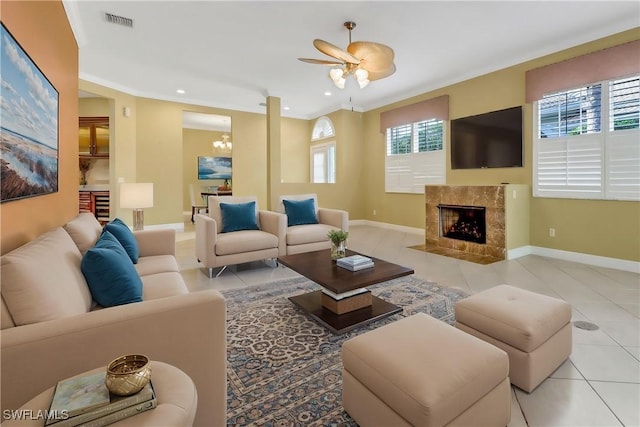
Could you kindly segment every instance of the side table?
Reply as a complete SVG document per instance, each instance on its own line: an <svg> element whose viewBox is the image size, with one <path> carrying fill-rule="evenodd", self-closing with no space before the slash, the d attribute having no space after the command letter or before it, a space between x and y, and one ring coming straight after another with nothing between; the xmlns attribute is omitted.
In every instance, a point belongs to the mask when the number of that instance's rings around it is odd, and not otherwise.
<svg viewBox="0 0 640 427"><path fill-rule="evenodd" d="M150 365L152 370L151 379L156 393L157 407L110 425L119 427L192 426L195 417L197 406L197 393L195 385L189 376L179 369L163 362L151 361ZM21 420L13 419L2 422L2 427L40 427L44 426L44 420L37 417L39 411L48 410L52 399L55 387L51 387L32 399L14 412L23 415ZM93 370L78 375L83 375L101 370L106 370L106 366Z"/></svg>

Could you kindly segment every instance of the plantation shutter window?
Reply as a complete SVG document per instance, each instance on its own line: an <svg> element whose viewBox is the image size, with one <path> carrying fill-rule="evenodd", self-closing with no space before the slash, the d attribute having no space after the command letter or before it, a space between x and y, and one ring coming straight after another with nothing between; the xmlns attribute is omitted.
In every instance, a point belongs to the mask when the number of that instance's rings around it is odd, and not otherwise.
<svg viewBox="0 0 640 427"><path fill-rule="evenodd" d="M526 102L534 102L533 175L533 197L591 198L596 199L640 200L640 39L535 69L526 72Z"/></svg>
<svg viewBox="0 0 640 427"><path fill-rule="evenodd" d="M429 184L444 184L446 179L446 157L444 149L444 120L448 120L448 95L440 97L381 113L381 130L386 137L385 174L385 192L424 193L424 185Z"/></svg>
<svg viewBox="0 0 640 427"><path fill-rule="evenodd" d="M534 166L534 197L551 197L630 200L640 200L640 79L637 75L620 79L604 81L586 86L543 96L535 105Z"/></svg>
<svg viewBox="0 0 640 427"><path fill-rule="evenodd" d="M633 78L621 79L610 82L610 115L607 141L606 172L607 194L609 198L625 200L640 200L640 78L637 76Z"/></svg>

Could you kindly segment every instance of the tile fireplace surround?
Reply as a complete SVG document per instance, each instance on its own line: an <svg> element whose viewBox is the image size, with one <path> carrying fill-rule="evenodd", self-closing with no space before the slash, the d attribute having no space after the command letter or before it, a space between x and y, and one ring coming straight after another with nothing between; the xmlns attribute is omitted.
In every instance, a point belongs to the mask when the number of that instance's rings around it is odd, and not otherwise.
<svg viewBox="0 0 640 427"><path fill-rule="evenodd" d="M425 245L455 250L475 255L485 256L499 260L504 260L506 256L505 185L490 186L425 185L426 214L425 231ZM440 236L439 214L438 205L452 205L486 207L486 245L473 242L458 240Z"/></svg>

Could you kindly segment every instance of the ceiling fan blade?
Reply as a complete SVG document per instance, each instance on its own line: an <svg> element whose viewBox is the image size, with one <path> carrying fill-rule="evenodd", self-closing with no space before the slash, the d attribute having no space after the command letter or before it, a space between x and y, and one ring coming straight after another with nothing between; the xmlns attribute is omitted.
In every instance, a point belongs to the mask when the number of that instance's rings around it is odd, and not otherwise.
<svg viewBox="0 0 640 427"><path fill-rule="evenodd" d="M379 71L373 71L367 70L368 72L368 78L371 82L372 81L384 78L389 76L393 74L396 70L395 64L392 63L387 69ZM367 69L366 67L361 65L362 68Z"/></svg>
<svg viewBox="0 0 640 427"><path fill-rule="evenodd" d="M369 75L369 80L377 80L388 76L394 73L396 69L393 62L394 56L394 51L389 47L382 44L371 42L353 42L348 46L347 50L353 55L361 58L360 67L368 71Z"/></svg>
<svg viewBox="0 0 640 427"><path fill-rule="evenodd" d="M327 55L341 60L347 63L358 64L361 62L357 57L346 51L328 42L324 41L320 39L315 39L313 42L314 46L321 52Z"/></svg>
<svg viewBox="0 0 640 427"><path fill-rule="evenodd" d="M325 60L308 58L298 58L298 60L309 63L314 64L326 65L330 66L337 65L344 65L344 63L342 62Z"/></svg>

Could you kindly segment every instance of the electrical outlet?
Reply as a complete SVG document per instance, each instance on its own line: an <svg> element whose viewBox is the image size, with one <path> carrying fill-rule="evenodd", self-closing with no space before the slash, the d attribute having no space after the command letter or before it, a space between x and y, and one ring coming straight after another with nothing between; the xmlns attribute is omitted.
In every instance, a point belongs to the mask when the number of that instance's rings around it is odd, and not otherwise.
<svg viewBox="0 0 640 427"><path fill-rule="evenodd" d="M555 237L556 233L556 232L555 228L549 228L549 236L551 237Z"/></svg>
<svg viewBox="0 0 640 427"><path fill-rule="evenodd" d="M517 198L517 192L518 191L514 190L512 192L512 198L515 199Z"/></svg>
<svg viewBox="0 0 640 427"><path fill-rule="evenodd" d="M376 209L373 209L373 216L376 216L377 212L376 214Z"/></svg>

